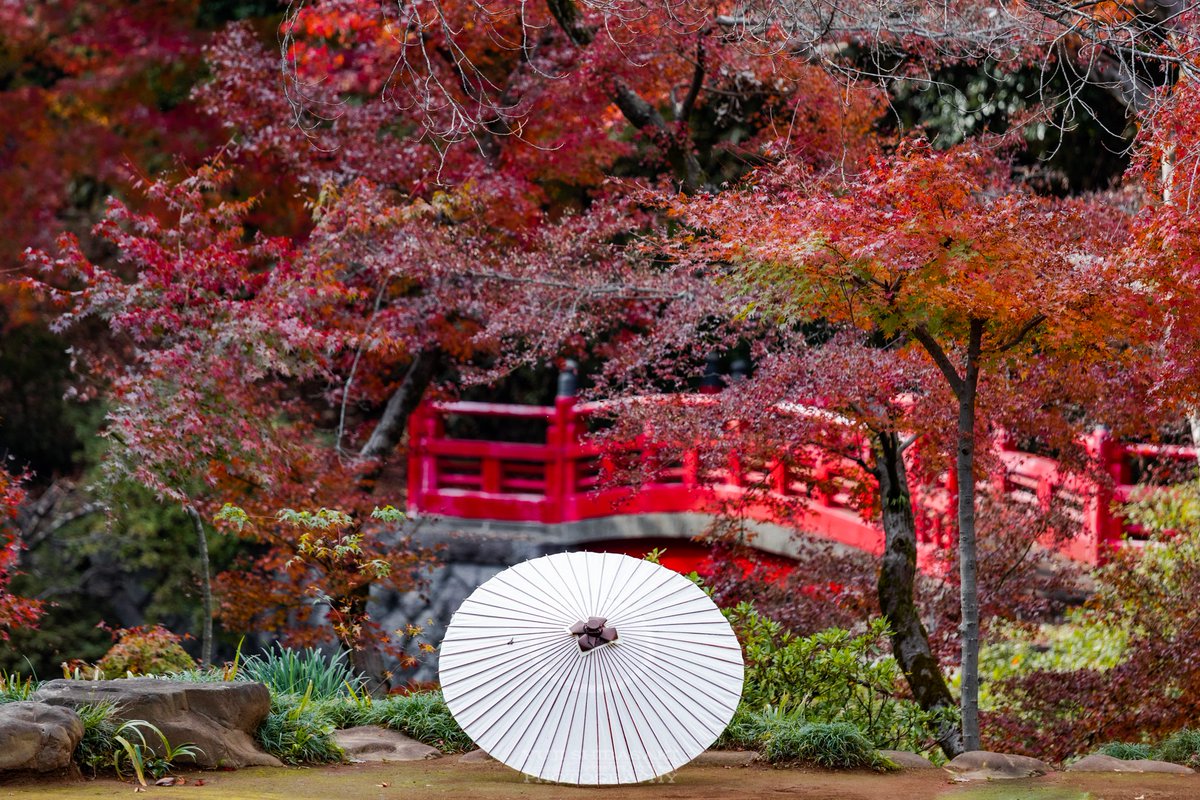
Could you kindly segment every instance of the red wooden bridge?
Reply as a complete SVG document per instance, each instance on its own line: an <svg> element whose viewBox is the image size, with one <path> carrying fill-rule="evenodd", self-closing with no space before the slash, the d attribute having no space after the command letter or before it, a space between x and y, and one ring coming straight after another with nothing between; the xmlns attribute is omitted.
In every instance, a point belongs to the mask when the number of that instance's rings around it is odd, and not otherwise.
<svg viewBox="0 0 1200 800"><path fill-rule="evenodd" d="M862 483L851 475L862 473L826 456L805 473L813 482L803 482L781 462L754 464L731 462L722 470L702 469L698 450L687 451L674 463L658 466L644 482L620 482L612 444L602 444L589 437L589 417L612 410L609 404L578 402L574 397L560 396L551 407L468 402L425 402L410 418L408 506L410 513L473 520L560 524L624 515L696 512L714 514L735 505L739 514L756 521L774 523L875 554L883 552L883 533L873 522L862 518L852 500ZM1134 476L1146 462L1194 462L1195 447L1117 443L1099 428L1085 440L1098 477L1065 472L1056 460L996 443L1002 472L991 477L996 486L1017 500L1061 511L1075 528L1058 548L1066 557L1089 564L1101 564L1113 549L1141 545L1138 533L1113 512L1113 505L1128 500L1135 489ZM918 512L918 560L923 565L934 564L937 553L954 545L954 533L946 512L953 507L953 486L943 484L914 491ZM448 428L478 427L481 421L496 429L516 426L545 431L540 441L513 441L448 435ZM654 444L638 440L616 448L625 453L649 455Z"/></svg>

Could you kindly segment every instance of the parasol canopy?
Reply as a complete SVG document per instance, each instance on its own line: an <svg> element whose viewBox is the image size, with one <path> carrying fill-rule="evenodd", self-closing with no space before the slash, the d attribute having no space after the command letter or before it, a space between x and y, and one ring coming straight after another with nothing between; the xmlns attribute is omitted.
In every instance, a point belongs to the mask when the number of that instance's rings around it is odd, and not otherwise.
<svg viewBox="0 0 1200 800"><path fill-rule="evenodd" d="M678 769L712 745L732 717L740 699L744 670L740 646L729 624L707 595L687 578L661 566L621 554L580 552L557 554L530 560L501 572L476 589L453 616L440 649L440 679L445 700L460 727L488 754L520 772L550 781L588 785L634 783L650 780Z"/></svg>

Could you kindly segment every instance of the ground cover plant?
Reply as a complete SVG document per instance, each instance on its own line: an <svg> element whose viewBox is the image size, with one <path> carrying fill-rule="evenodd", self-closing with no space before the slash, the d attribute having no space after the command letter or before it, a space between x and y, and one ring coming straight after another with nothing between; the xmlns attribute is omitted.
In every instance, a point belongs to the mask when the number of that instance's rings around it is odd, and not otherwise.
<svg viewBox="0 0 1200 800"><path fill-rule="evenodd" d="M758 613L750 603L742 603L726 612L741 642L747 666L741 705L718 744L725 746L761 749L770 760L809 759L826 766L871 766L880 763L873 753L878 749L907 749L920 752L936 747L938 730L948 712L927 712L903 695L903 678L896 661L885 653L887 624L878 619L859 635L835 627L807 636L795 636L778 623Z"/></svg>
<svg viewBox="0 0 1200 800"><path fill-rule="evenodd" d="M326 763L343 761L344 753L333 739L333 733L336 728L334 721L312 698L308 692L302 695L273 692L271 696L271 710L256 732L256 738L265 751L287 764Z"/></svg>
<svg viewBox="0 0 1200 800"><path fill-rule="evenodd" d="M474 744L458 725L445 703L440 691L429 691L394 696L375 702L363 716L364 722L391 728L448 753L462 752L473 748Z"/></svg>
<svg viewBox="0 0 1200 800"><path fill-rule="evenodd" d="M17 672L7 672L0 669L0 703L27 700L37 689L40 682L35 680L32 676L22 675Z"/></svg>

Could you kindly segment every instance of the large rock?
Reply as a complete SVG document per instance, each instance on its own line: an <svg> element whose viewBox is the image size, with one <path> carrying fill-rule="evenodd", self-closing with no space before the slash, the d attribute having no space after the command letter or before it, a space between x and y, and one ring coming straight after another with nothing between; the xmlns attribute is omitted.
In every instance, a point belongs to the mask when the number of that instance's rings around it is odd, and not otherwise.
<svg viewBox="0 0 1200 800"><path fill-rule="evenodd" d="M46 772L64 769L71 765L72 755L83 734L83 727L79 717L72 709L55 707L41 702L21 701L0 704L0 771L25 771Z"/></svg>
<svg viewBox="0 0 1200 800"><path fill-rule="evenodd" d="M334 739L350 759L357 761L414 761L441 757L441 753L435 748L417 741L396 731L379 726L361 726L335 731Z"/></svg>
<svg viewBox="0 0 1200 800"><path fill-rule="evenodd" d="M270 694L265 684L249 682L179 682L148 677L97 681L55 679L43 685L35 694L35 699L52 705L75 707L85 704L114 703L118 720L144 720L162 731L173 748L190 742L200 750L191 761L201 767L281 766L281 762L260 749L253 735L270 710ZM147 743L152 746L157 743L157 736L148 731Z"/></svg>
<svg viewBox="0 0 1200 800"><path fill-rule="evenodd" d="M1051 771L1051 767L1046 763L1034 758L1024 756L983 751L969 751L956 757L946 764L945 768L955 774L957 780L987 780L1025 778L1043 775Z"/></svg>
<svg viewBox="0 0 1200 800"><path fill-rule="evenodd" d="M1146 759L1124 760L1102 754L1091 754L1065 767L1067 771L1078 772L1166 773L1171 774L1191 774L1195 771L1185 766L1168 762Z"/></svg>

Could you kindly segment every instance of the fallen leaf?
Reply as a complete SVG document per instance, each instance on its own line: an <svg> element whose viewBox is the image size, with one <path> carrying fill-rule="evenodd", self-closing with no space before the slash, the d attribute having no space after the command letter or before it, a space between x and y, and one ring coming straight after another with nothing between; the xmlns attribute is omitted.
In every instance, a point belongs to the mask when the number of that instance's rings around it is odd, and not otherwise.
<svg viewBox="0 0 1200 800"><path fill-rule="evenodd" d="M206 782L205 780L201 778L196 780L194 785L197 786L203 786L207 783Z"/></svg>
<svg viewBox="0 0 1200 800"><path fill-rule="evenodd" d="M387 788L389 787L389 783L385 782L376 785L382 788Z"/></svg>

